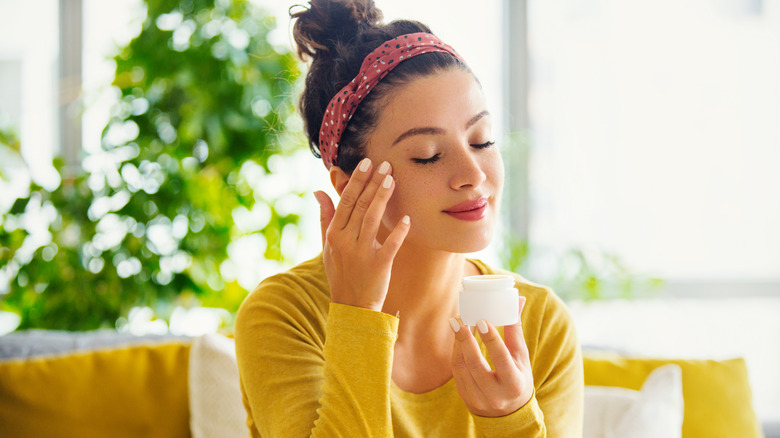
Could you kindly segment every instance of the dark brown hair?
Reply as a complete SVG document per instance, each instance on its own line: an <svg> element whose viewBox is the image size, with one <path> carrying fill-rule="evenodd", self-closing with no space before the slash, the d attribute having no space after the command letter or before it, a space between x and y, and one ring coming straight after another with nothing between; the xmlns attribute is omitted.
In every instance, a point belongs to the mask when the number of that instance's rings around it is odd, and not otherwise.
<svg viewBox="0 0 780 438"><path fill-rule="evenodd" d="M397 20L384 25L381 21L383 16L372 0L310 0L308 8L294 12L295 6L289 12L294 21L293 33L299 56L304 61L312 59L299 104L310 148L315 156L319 157L319 132L326 107L335 94L356 76L365 57L384 42L401 35L419 32L431 32L427 26L419 22L410 20ZM350 174L365 155L365 147L368 138L377 126L380 110L385 105L394 88L408 83L417 78L453 68L460 68L469 72L469 68L452 54L435 52L421 55L405 61L383 78L356 110L339 143L337 166Z"/></svg>

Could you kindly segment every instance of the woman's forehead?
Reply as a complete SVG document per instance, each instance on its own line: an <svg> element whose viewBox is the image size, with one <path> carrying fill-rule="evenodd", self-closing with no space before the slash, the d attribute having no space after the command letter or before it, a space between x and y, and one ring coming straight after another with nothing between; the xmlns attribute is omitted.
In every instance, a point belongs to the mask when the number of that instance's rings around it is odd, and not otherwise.
<svg viewBox="0 0 780 438"><path fill-rule="evenodd" d="M416 79L394 91L386 106L380 112L377 130L399 135L409 129L425 127L435 127L447 130L457 126L466 128L477 115L479 119L490 117L485 112L487 108L484 95L479 84L470 72L454 69Z"/></svg>

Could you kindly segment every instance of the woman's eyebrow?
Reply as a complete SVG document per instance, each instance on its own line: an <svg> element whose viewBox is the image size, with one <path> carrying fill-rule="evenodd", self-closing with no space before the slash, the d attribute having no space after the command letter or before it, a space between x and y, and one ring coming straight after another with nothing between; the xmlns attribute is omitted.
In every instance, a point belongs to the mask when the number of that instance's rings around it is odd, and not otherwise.
<svg viewBox="0 0 780 438"><path fill-rule="evenodd" d="M412 136L419 135L440 135L445 134L444 129L435 127L419 127L417 128L412 128L406 131L396 138L392 145L394 145L407 138Z"/></svg>
<svg viewBox="0 0 780 438"><path fill-rule="evenodd" d="M409 137L417 135L441 135L446 133L444 129L436 127L415 127L417 128L412 128L399 135L391 145L394 145ZM465 126L467 129L476 124L481 119L489 115L489 111L485 110L477 114L468 121Z"/></svg>
<svg viewBox="0 0 780 438"><path fill-rule="evenodd" d="M473 117L467 122L466 126L467 130L469 128L475 124L481 119L487 116L489 116L489 112L486 110L484 110Z"/></svg>

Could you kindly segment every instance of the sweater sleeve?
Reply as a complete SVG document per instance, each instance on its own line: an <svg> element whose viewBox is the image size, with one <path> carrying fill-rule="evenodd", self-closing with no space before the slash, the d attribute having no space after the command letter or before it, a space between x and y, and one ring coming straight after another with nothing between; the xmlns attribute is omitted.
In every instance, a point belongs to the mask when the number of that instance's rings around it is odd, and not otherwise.
<svg viewBox="0 0 780 438"><path fill-rule="evenodd" d="M526 438L542 438L547 436L546 431L544 416L540 408L534 392L530 400L521 408L517 411L504 417L483 417L472 415L477 429L482 437L499 438L521 437Z"/></svg>
<svg viewBox="0 0 780 438"><path fill-rule="evenodd" d="M331 304L327 324L328 337L335 342L325 342L324 379L314 436L342 436L387 437L393 434L390 404L390 390L393 348L397 334L398 319L383 313L339 304Z"/></svg>
<svg viewBox="0 0 780 438"><path fill-rule="evenodd" d="M243 304L236 321L236 347L244 404L248 413L247 421L253 436L274 437L306 437L391 436L390 387L393 347L397 334L398 319L382 313L339 304L320 303L322 312L313 303L279 298L285 286L271 283L259 287Z"/></svg>
<svg viewBox="0 0 780 438"><path fill-rule="evenodd" d="M557 296L550 291L538 330L538 338L531 358L535 384L536 397L540 408L544 415L544 420L548 438L581 437L583 432L584 384L582 354L573 319L567 307Z"/></svg>

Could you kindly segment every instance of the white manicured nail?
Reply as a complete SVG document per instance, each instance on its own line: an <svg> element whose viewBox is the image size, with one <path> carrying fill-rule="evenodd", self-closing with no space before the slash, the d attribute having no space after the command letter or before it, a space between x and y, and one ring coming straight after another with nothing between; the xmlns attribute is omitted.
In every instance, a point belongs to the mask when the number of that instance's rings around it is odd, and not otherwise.
<svg viewBox="0 0 780 438"><path fill-rule="evenodd" d="M390 165L388 162L384 161L380 166L378 170L378 173L383 175L387 173L389 169Z"/></svg>
<svg viewBox="0 0 780 438"><path fill-rule="evenodd" d="M385 189L389 189L391 187L393 180L392 176L388 175L386 175L383 181L382 185Z"/></svg>
<svg viewBox="0 0 780 438"><path fill-rule="evenodd" d="M485 334L488 332L488 328L487 324L485 320L480 320L479 322L478 320L477 326L480 332L480 333Z"/></svg>
<svg viewBox="0 0 780 438"><path fill-rule="evenodd" d="M359 170L362 172L366 172L368 169L371 163L370 159L366 158L362 160L359 166Z"/></svg>
<svg viewBox="0 0 780 438"><path fill-rule="evenodd" d="M451 318L450 317L449 322L453 331L456 333L460 330L460 326L458 322L455 318Z"/></svg>
<svg viewBox="0 0 780 438"><path fill-rule="evenodd" d="M408 215L405 215L401 220L401 222L405 224L409 224L410 223L410 219Z"/></svg>

